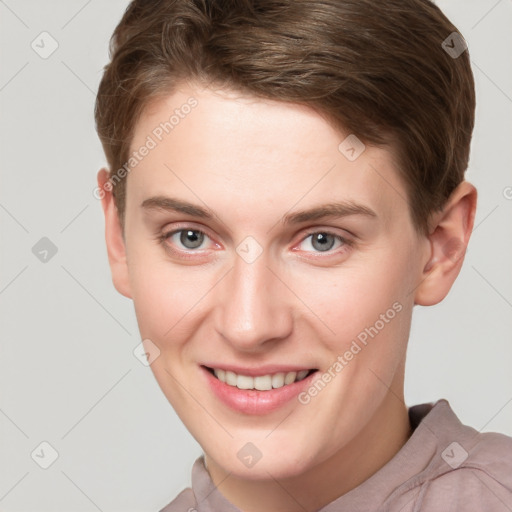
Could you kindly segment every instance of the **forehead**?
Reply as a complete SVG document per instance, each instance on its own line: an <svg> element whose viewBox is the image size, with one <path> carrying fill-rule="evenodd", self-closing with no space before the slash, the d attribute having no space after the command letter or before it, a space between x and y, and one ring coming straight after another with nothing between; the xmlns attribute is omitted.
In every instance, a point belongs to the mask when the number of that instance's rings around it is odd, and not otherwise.
<svg viewBox="0 0 512 512"><path fill-rule="evenodd" d="M128 177L128 200L139 204L150 196L167 195L178 196L197 203L201 199L208 200L208 207L213 210L237 207L238 215L246 214L249 220L256 210L261 216L265 209L288 210L298 203L303 207L341 200L363 203L378 213L383 222L389 222L394 216L403 214L407 209L405 189L396 171L391 150L366 146L358 158L352 159L363 148L356 146L354 151L349 150L357 141L353 135L336 130L319 114L307 106L244 96L235 91L203 89L188 84L168 96L153 102L145 109L135 128L130 152L139 151L143 146L151 147L133 168Z"/></svg>

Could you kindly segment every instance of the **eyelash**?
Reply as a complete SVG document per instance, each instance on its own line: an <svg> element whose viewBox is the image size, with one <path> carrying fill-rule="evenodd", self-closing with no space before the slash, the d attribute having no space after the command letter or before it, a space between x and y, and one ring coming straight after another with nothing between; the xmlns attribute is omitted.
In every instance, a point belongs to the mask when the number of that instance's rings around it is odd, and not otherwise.
<svg viewBox="0 0 512 512"><path fill-rule="evenodd" d="M192 227L185 227L187 226L181 228L159 234L158 241L166 250L178 255L182 258L189 259L196 257L195 253L202 251L200 250L195 250L191 249L185 250L179 250L175 249L168 244L167 240L174 235L188 230L203 234L211 240L211 237L203 230ZM311 230L300 240L299 244L301 244L310 237L315 234L323 234L332 236L341 242L341 247L338 247L338 251L329 250L324 253L330 255L336 254L340 249L349 248L354 245L354 241L328 230L320 230ZM321 255L323 251L314 251L315 254Z"/></svg>

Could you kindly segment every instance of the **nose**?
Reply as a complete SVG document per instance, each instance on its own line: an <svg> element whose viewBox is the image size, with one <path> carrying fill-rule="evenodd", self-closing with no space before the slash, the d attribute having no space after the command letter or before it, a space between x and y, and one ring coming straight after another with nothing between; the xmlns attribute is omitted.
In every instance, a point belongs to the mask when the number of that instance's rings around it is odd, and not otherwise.
<svg viewBox="0 0 512 512"><path fill-rule="evenodd" d="M269 345L289 336L293 328L292 305L290 301L289 292L281 280L276 276L276 272L269 268L267 259L262 254L255 262L248 263L239 257L235 258L234 266L222 281L217 297L218 303L216 319L216 328L225 341L238 351L243 352L261 352L269 349Z"/></svg>

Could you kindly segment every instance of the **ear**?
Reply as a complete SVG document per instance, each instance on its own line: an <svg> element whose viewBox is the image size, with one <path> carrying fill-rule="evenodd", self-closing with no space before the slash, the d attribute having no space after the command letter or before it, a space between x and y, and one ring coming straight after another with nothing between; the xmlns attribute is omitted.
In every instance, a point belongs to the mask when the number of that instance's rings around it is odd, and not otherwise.
<svg viewBox="0 0 512 512"><path fill-rule="evenodd" d="M117 208L114 201L111 184L108 182L109 178L109 174L107 170L103 168L97 173L98 190L98 196L101 200L105 218L105 235L108 257L114 286L119 293L131 299L130 285L126 253L125 242Z"/></svg>
<svg viewBox="0 0 512 512"><path fill-rule="evenodd" d="M459 273L464 259L465 253L473 227L477 200L477 192L474 186L464 180L454 191L451 195L442 211L433 215L428 236L430 244L430 256L423 270L420 283L416 290L415 299L416 304L427 306L437 304L445 298Z"/></svg>

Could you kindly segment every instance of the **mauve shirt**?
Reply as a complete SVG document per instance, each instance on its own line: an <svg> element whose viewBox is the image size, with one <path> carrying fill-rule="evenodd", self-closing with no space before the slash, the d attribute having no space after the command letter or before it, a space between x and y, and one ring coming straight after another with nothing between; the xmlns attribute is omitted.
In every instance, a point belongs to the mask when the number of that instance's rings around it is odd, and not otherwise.
<svg viewBox="0 0 512 512"><path fill-rule="evenodd" d="M420 512L512 512L512 438L498 433L481 433L470 427L462 424L452 410L447 400L441 399L434 404L430 403L409 407L409 417L413 433L396 455L379 470L360 485L321 508L318 512ZM241 512L238 508L229 502L214 485L204 465L204 458L200 457L195 462L192 471L192 488L185 489L168 505L159 512Z"/></svg>

